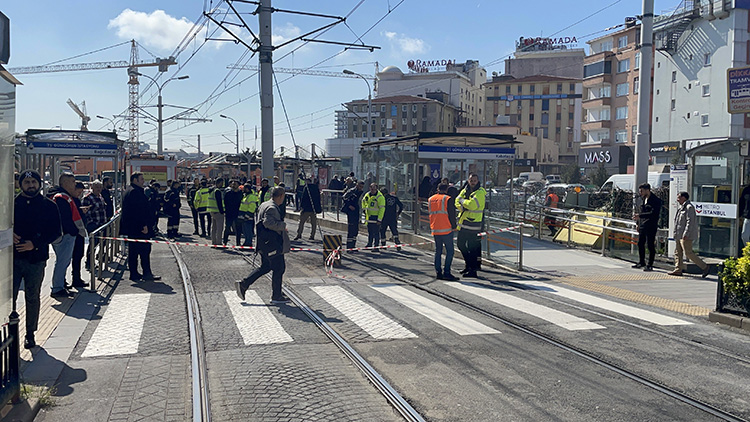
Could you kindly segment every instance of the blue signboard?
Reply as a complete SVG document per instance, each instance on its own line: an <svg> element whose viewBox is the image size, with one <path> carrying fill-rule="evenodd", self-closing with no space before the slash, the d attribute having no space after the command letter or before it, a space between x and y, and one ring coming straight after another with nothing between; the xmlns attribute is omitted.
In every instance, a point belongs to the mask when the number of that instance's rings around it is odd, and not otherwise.
<svg viewBox="0 0 750 422"><path fill-rule="evenodd" d="M750 112L750 67L743 67L741 68L733 68L727 69L727 76L728 112L732 114L745 113Z"/></svg>
<svg viewBox="0 0 750 422"><path fill-rule="evenodd" d="M501 159L506 160L515 158L515 148L490 147L474 146L449 146L427 145L420 145L418 154L419 158L436 158L459 159L494 160Z"/></svg>
<svg viewBox="0 0 750 422"><path fill-rule="evenodd" d="M78 155L97 156L116 156L118 152L118 146L113 144L78 142L33 141L27 141L27 152L33 154L57 155L72 156Z"/></svg>

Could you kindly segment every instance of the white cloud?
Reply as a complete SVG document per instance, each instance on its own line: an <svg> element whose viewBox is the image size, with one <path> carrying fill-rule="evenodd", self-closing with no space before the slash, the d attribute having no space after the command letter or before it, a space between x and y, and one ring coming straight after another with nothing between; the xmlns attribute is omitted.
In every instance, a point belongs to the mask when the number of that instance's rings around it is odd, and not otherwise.
<svg viewBox="0 0 750 422"><path fill-rule="evenodd" d="M301 35L301 29L298 27L290 23L286 23L285 25L281 26L276 26L274 29L274 33L272 36L272 42L275 46L287 41L288 41Z"/></svg>
<svg viewBox="0 0 750 422"><path fill-rule="evenodd" d="M395 32L386 31L382 34L389 42L391 44L391 48L398 53L410 55L426 53L431 48L422 39L409 37L404 34L399 34Z"/></svg>
<svg viewBox="0 0 750 422"><path fill-rule="evenodd" d="M126 9L108 23L108 29L116 29L118 38L127 39L135 39L146 46L164 50L174 49L193 26L192 22L185 17L178 19L167 14L162 10L156 10L151 13L141 12Z"/></svg>

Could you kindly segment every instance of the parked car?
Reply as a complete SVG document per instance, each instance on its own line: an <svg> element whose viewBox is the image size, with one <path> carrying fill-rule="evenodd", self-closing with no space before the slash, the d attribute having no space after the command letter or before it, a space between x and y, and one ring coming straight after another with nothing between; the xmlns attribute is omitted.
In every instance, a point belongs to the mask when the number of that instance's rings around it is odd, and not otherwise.
<svg viewBox="0 0 750 422"><path fill-rule="evenodd" d="M559 207L563 207L563 204L567 206L574 206L578 205L583 206L587 206L589 190L587 190L585 186L581 184L568 184L561 183L557 184L550 184L538 190L535 194L530 196L527 200L527 204L540 206L544 204L547 194L547 189L552 189L559 199ZM578 193L579 199L581 194L585 195L585 204L575 203L573 196L576 195L576 187L578 187L581 193ZM570 198L567 196L571 193Z"/></svg>
<svg viewBox="0 0 750 422"><path fill-rule="evenodd" d="M559 175L548 175L545 177L547 185L548 184L557 184L562 183L561 176Z"/></svg>
<svg viewBox="0 0 750 422"><path fill-rule="evenodd" d="M600 192L611 192L615 189L619 189L627 191L634 191L636 190L634 174L619 174L610 176L604 184L600 187ZM670 173L662 173L648 172L647 179L652 188L667 187L669 186L670 178Z"/></svg>

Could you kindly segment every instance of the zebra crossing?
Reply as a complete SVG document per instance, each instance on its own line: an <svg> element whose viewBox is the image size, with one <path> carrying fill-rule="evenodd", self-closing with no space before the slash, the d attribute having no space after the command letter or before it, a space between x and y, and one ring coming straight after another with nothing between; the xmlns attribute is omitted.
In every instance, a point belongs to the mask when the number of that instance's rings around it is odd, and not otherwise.
<svg viewBox="0 0 750 422"><path fill-rule="evenodd" d="M340 286L309 286L310 290L338 313L341 321L347 321L357 327L374 340L415 339L421 334L402 321L414 321L414 317L461 336L484 335L503 335L499 331L479 321L480 316L468 310L457 311L458 307L449 307L427 294L401 285L384 283L363 287L376 294L375 299L363 300L350 290ZM150 293L114 295L81 356L85 358L137 354L151 297ZM245 302L239 299L234 291L222 292L227 308L245 345L281 344L295 341L293 333L289 333L282 322L287 318L283 313L273 311L254 290L247 290ZM596 323L581 317L534 302L489 286L468 282L444 282L443 285L492 304L518 312L544 323L548 323L565 330L582 333L609 328L600 320ZM676 326L693 324L688 321L627 305L555 285L539 282L513 281L532 290L586 305L600 308L651 324L666 326ZM380 304L391 313L381 311L369 303Z"/></svg>

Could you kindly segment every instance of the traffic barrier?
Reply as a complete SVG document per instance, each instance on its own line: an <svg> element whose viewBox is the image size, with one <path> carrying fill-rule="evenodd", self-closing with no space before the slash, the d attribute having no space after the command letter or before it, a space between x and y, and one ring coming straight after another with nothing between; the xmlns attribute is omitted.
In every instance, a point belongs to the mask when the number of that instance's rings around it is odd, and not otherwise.
<svg viewBox="0 0 750 422"><path fill-rule="evenodd" d="M342 235L332 235L324 234L323 237L323 245L324 243L323 255L327 265L330 260L330 266L338 266L341 264L340 259L340 250L342 242Z"/></svg>

